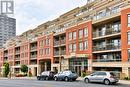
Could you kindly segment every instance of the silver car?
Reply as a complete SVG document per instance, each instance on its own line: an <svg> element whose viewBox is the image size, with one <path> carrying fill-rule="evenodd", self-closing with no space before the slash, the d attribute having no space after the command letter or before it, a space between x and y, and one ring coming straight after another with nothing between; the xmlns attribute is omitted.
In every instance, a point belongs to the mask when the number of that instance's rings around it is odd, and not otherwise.
<svg viewBox="0 0 130 87"><path fill-rule="evenodd" d="M87 83L92 82L99 82L103 83L107 85L112 84L116 84L119 80L115 74L114 72L104 71L99 71L95 72L90 75L84 77L84 81Z"/></svg>

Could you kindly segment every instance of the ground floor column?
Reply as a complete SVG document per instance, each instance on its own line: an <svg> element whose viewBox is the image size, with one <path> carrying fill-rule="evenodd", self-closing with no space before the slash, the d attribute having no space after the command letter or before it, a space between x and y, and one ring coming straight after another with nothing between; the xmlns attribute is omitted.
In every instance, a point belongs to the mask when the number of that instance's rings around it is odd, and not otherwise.
<svg viewBox="0 0 130 87"><path fill-rule="evenodd" d="M88 71L92 71L92 59L88 59Z"/></svg>
<svg viewBox="0 0 130 87"><path fill-rule="evenodd" d="M125 77L130 77L129 72L129 68L127 67L122 67L122 73L126 74L125 75Z"/></svg>

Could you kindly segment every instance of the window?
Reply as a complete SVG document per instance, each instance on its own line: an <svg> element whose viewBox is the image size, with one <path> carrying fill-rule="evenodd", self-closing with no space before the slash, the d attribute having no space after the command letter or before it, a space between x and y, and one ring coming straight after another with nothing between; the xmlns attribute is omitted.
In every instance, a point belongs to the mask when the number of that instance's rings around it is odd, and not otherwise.
<svg viewBox="0 0 130 87"><path fill-rule="evenodd" d="M76 32L73 32L73 39L76 39Z"/></svg>
<svg viewBox="0 0 130 87"><path fill-rule="evenodd" d="M128 32L128 43L130 46L130 32Z"/></svg>
<svg viewBox="0 0 130 87"><path fill-rule="evenodd" d="M79 49L80 51L83 50L83 43L81 42L79 42Z"/></svg>
<svg viewBox="0 0 130 87"><path fill-rule="evenodd" d="M70 32L69 35L69 40L72 40L72 32Z"/></svg>
<svg viewBox="0 0 130 87"><path fill-rule="evenodd" d="M84 41L84 50L88 49L88 41Z"/></svg>
<svg viewBox="0 0 130 87"><path fill-rule="evenodd" d="M128 50L128 60L130 63L130 50Z"/></svg>
<svg viewBox="0 0 130 87"><path fill-rule="evenodd" d="M88 28L84 28L84 37L87 37L88 35Z"/></svg>
<svg viewBox="0 0 130 87"><path fill-rule="evenodd" d="M77 51L76 50L76 43L74 43L73 46L73 52Z"/></svg>
<svg viewBox="0 0 130 87"><path fill-rule="evenodd" d="M72 44L69 44L69 52L72 52Z"/></svg>
<svg viewBox="0 0 130 87"><path fill-rule="evenodd" d="M128 14L128 27L130 27L130 14Z"/></svg>
<svg viewBox="0 0 130 87"><path fill-rule="evenodd" d="M79 31L79 38L82 38L83 36L83 30L81 28Z"/></svg>

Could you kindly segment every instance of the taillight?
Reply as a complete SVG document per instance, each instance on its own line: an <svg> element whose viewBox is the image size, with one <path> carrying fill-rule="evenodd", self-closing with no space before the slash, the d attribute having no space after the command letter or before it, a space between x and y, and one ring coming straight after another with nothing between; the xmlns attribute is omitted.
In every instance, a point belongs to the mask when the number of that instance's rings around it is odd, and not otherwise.
<svg viewBox="0 0 130 87"><path fill-rule="evenodd" d="M110 78L114 78L113 74L112 76L111 74Z"/></svg>

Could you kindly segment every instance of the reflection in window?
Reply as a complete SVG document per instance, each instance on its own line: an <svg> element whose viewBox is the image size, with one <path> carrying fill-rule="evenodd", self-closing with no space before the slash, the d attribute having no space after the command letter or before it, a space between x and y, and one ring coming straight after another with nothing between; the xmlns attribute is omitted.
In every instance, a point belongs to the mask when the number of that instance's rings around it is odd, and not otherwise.
<svg viewBox="0 0 130 87"><path fill-rule="evenodd" d="M83 30L81 28L79 31L79 38L82 38L83 36Z"/></svg>
<svg viewBox="0 0 130 87"><path fill-rule="evenodd" d="M130 27L130 14L128 14L128 27Z"/></svg>
<svg viewBox="0 0 130 87"><path fill-rule="evenodd" d="M128 32L128 43L130 46L130 32Z"/></svg>

